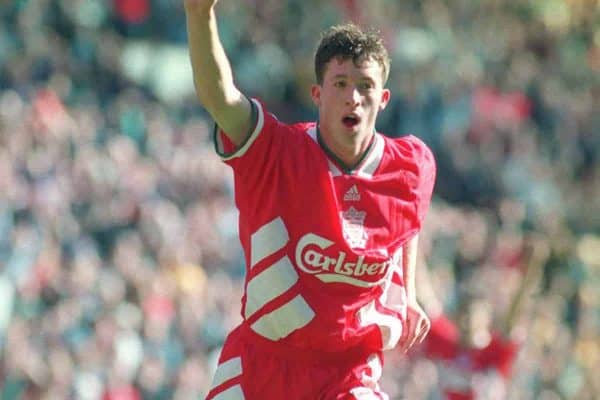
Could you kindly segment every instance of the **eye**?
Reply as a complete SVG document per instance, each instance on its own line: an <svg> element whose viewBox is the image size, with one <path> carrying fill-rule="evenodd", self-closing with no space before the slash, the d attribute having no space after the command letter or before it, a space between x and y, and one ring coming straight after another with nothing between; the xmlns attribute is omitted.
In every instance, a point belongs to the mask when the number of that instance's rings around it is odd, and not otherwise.
<svg viewBox="0 0 600 400"><path fill-rule="evenodd" d="M361 82L357 85L360 91L361 90L369 90L373 88L374 86L372 82L368 81L365 81Z"/></svg>
<svg viewBox="0 0 600 400"><path fill-rule="evenodd" d="M344 81L335 81L334 83L334 87L339 88L345 88L346 86L346 82Z"/></svg>

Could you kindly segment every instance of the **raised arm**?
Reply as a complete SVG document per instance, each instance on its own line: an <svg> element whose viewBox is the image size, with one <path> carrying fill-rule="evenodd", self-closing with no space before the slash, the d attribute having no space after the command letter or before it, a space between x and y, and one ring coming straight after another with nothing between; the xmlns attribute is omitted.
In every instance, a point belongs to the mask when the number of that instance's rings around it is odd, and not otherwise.
<svg viewBox="0 0 600 400"><path fill-rule="evenodd" d="M235 85L231 66L223 47L219 36L216 18L215 7L218 0L184 0L186 16L190 57L193 71L194 83L197 95L201 103L211 115L215 121L235 145L241 145L251 129L252 122L250 101L239 90Z"/></svg>

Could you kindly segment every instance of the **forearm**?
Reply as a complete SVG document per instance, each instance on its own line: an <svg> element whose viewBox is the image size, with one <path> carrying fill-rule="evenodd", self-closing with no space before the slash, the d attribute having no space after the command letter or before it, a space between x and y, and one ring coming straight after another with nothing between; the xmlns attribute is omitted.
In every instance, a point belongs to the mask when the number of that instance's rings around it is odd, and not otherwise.
<svg viewBox="0 0 600 400"><path fill-rule="evenodd" d="M403 276L408 302L413 303L417 301L416 290L416 279L415 275L416 271L417 251L418 243L418 236L415 236L406 243L403 247L403 255L402 260Z"/></svg>
<svg viewBox="0 0 600 400"><path fill-rule="evenodd" d="M423 307L429 317L433 318L439 315L443 310L443 305L441 299L438 298L433 284L429 267L423 259L422 255L416 258L419 268L415 268L415 274L416 286L418 289L417 296L417 300Z"/></svg>
<svg viewBox="0 0 600 400"><path fill-rule="evenodd" d="M405 323L403 329L403 335L400 341L400 349L405 352L416 343L421 343L429 331L431 324L429 319L426 313L417 301L416 290L416 270L417 254L418 236L415 236L403 246L403 250L402 265L404 281L407 297L407 310Z"/></svg>
<svg viewBox="0 0 600 400"><path fill-rule="evenodd" d="M233 82L233 76L230 64L219 38L216 17L214 8L207 10L191 10L186 12L189 48L193 72L194 82L198 96L202 104L210 111L219 103L230 101L240 95Z"/></svg>
<svg viewBox="0 0 600 400"><path fill-rule="evenodd" d="M213 7L205 8L198 7L194 8L186 7L186 17L190 57L192 66L195 89L201 103L234 142L238 144L243 140L250 127L250 105L247 99L235 86L232 69L219 37L217 23L216 14Z"/></svg>

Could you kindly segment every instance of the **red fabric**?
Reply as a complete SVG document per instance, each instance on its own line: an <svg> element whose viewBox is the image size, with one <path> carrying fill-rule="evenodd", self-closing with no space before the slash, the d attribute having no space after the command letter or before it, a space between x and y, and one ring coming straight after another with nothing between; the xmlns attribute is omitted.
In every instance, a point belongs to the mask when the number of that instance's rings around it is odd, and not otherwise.
<svg viewBox="0 0 600 400"><path fill-rule="evenodd" d="M150 4L149 0L114 0L114 4L115 10L118 14L125 22L134 24L143 22L149 17L150 13Z"/></svg>
<svg viewBox="0 0 600 400"><path fill-rule="evenodd" d="M431 329L424 343L423 349L426 356L432 359L450 360L466 353L469 357L473 370L481 370L489 368L497 369L504 377L508 377L518 351L519 347L517 343L509 339L504 338L499 334L494 332L488 345L481 349L462 347L460 344L459 332L454 322L448 319L444 314L432 320Z"/></svg>
<svg viewBox="0 0 600 400"><path fill-rule="evenodd" d="M444 394L447 400L474 400L474 394L472 391L464 392L458 391L446 390L445 389Z"/></svg>
<svg viewBox="0 0 600 400"><path fill-rule="evenodd" d="M236 145L230 140L228 136L227 136L221 132L218 133L219 137L220 142L221 140L222 146L222 150L225 154L229 154L235 152L236 148Z"/></svg>
<svg viewBox="0 0 600 400"><path fill-rule="evenodd" d="M377 133L370 151L358 167L348 173L337 169L316 138L316 127L314 122L289 125L282 123L256 103L258 110L257 125L246 142L234 153L227 156L225 162L233 168L235 180L235 199L239 212L239 232L246 259L248 283L243 301L244 323L251 326L295 299L303 316L309 315L309 321L280 335L278 341L303 350L337 352L360 346L376 351L392 345L401 332L406 304L380 304L385 282L392 274L387 273L402 246L418 232L428 209L435 179L435 163L432 153L422 141L412 135L393 140ZM253 308L251 282L277 264L280 269L282 259L294 269L293 284ZM275 229L269 246L259 245L257 238L270 229ZM276 237L286 239L263 256L264 247L272 246ZM405 289L400 285L390 285L397 293ZM222 131L217 131L216 139L224 139ZM221 150L229 150L225 140ZM285 326L288 321L279 321L278 326ZM295 317L289 325L297 324ZM264 291L253 296L259 298ZM398 299L405 299L400 292Z"/></svg>
<svg viewBox="0 0 600 400"><path fill-rule="evenodd" d="M392 139L378 133L361 163L350 171L344 171L320 144L315 123L284 124L265 110L260 102L252 100L257 112L256 125L245 142L234 152L221 131L216 132L217 149L234 173L235 201L239 211L239 234L247 265L245 292L242 301L243 323L225 342L220 362L233 361L235 368L226 363L220 373L243 370L214 388L209 397L225 391L231 396L242 389L247 399L349 399L351 388L363 385L360 381L364 373L377 373L365 365L366 358L393 346L401 336L406 315L406 293L400 271L402 246L419 232L430 203L436 172L435 159L426 144L414 136ZM359 390L372 397L366 386ZM371 381L370 387L376 389L376 381ZM244 360L239 368L239 356Z"/></svg>
<svg viewBox="0 0 600 400"><path fill-rule="evenodd" d="M108 389L103 395L102 400L143 400L138 390L134 387L130 385L126 385L128 386L123 386L115 388Z"/></svg>
<svg viewBox="0 0 600 400"><path fill-rule="evenodd" d="M518 344L511 340L503 338L498 334L494 333L490 342L485 348L472 350L473 365L475 369L482 370L488 368L493 368L499 371L504 378L508 378L510 376L512 369L518 350Z"/></svg>
<svg viewBox="0 0 600 400"><path fill-rule="evenodd" d="M285 353L274 353L248 339L242 329L236 329L228 337L221 353L215 376L221 377L221 384L213 383L206 400L210 400L225 392L230 394L241 391L245 399L278 400L287 399L292 400L301 399L354 400L358 399L351 392L358 389L370 394L372 398L385 398L375 386L381 375L382 357L380 353L356 355L351 357L341 354L340 359L306 360L295 359L293 363ZM236 363L240 368L232 368ZM226 398L239 398L234 396Z"/></svg>
<svg viewBox="0 0 600 400"><path fill-rule="evenodd" d="M450 368L451 373L464 378L495 369L504 379L509 379L519 348L518 344L510 339L504 338L496 332L492 332L492 337L488 345L483 348L463 347L460 342L460 333L454 322L448 319L444 314L432 320L431 329L423 345L423 351L426 357L442 362L446 368ZM447 400L474 400L474 394L472 389L468 387L443 387L443 391ZM468 380L464 380L462 384L469 385Z"/></svg>
<svg viewBox="0 0 600 400"><path fill-rule="evenodd" d="M423 349L427 357L434 359L440 359L449 360L454 358L458 355L459 349L459 332L455 324L443 314L431 320L431 327L423 346Z"/></svg>

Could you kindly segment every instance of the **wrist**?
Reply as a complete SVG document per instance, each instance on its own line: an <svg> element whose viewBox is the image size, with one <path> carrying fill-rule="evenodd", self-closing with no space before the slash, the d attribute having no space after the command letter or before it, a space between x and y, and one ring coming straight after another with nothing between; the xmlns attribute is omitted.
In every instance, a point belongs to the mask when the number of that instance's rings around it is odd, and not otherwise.
<svg viewBox="0 0 600 400"><path fill-rule="evenodd" d="M201 18L207 19L213 17L214 17L214 4L210 5L199 5L192 2L185 2L185 11L188 17Z"/></svg>
<svg viewBox="0 0 600 400"><path fill-rule="evenodd" d="M419 303L416 297L417 296L412 296L408 295L407 298L407 303L411 305Z"/></svg>
<svg viewBox="0 0 600 400"><path fill-rule="evenodd" d="M406 288L405 286L406 296L407 302L412 303L416 303L418 299L417 300L416 290L414 286L410 285L409 284Z"/></svg>

